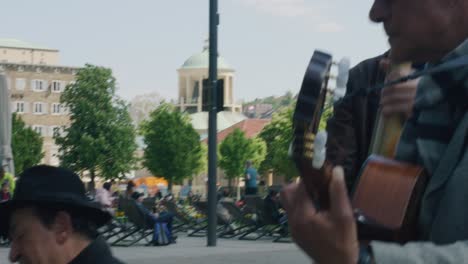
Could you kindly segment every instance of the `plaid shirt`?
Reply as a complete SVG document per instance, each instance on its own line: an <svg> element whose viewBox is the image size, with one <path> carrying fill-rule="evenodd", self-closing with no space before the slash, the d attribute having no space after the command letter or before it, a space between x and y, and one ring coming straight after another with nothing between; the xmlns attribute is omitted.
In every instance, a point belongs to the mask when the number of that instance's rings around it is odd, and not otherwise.
<svg viewBox="0 0 468 264"><path fill-rule="evenodd" d="M416 95L412 118L406 123L401 136L397 151L397 159L421 165L432 175L440 160L460 120L467 109L468 95L468 66L453 69L445 72L423 77L420 81ZM439 62L442 63L468 54L468 39Z"/></svg>

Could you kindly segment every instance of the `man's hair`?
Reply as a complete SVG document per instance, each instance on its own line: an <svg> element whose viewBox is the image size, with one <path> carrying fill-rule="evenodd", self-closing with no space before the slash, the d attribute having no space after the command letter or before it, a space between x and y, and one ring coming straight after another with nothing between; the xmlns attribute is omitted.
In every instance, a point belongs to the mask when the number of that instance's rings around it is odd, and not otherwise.
<svg viewBox="0 0 468 264"><path fill-rule="evenodd" d="M112 186L111 182L106 182L103 184L103 188L109 191L111 188L111 184Z"/></svg>
<svg viewBox="0 0 468 264"><path fill-rule="evenodd" d="M75 233L81 235L90 240L94 240L98 236L97 225L92 221L86 218L86 214L76 209L70 208L65 208L60 206L48 205L36 205L32 207L35 214L43 225L47 228L50 228L53 224L59 212L64 212L70 215L71 220L73 229Z"/></svg>
<svg viewBox="0 0 468 264"><path fill-rule="evenodd" d="M136 186L134 182L133 181L129 181L127 184L126 192L127 190L127 192L131 191L132 188Z"/></svg>

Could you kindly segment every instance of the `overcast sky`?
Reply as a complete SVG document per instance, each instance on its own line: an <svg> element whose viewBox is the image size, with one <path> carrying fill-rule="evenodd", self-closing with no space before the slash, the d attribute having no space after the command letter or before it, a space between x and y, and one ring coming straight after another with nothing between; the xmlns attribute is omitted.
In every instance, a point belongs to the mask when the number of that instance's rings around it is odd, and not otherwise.
<svg viewBox="0 0 468 264"><path fill-rule="evenodd" d="M76 1L60 0L16 0L2 2L0 38L13 38L61 50L61 64L69 66L81 66L88 63L112 68L119 84L118 92L124 99L130 99L137 95L155 92L166 98L177 98L177 70L188 57L201 51L208 34L208 14L209 0L80 0ZM369 22L368 15L372 0L219 0L220 23L219 28L219 52L235 70L234 91L236 98L248 100L273 95L281 95L290 90L294 92L298 91L307 64L315 48L331 52L335 57L349 56L353 65L363 59L383 53L388 46L381 26Z"/></svg>

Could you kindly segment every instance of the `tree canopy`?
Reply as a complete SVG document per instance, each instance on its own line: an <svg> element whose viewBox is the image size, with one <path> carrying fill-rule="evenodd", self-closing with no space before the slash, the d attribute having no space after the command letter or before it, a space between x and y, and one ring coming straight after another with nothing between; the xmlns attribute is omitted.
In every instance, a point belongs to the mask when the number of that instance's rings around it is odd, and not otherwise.
<svg viewBox="0 0 468 264"><path fill-rule="evenodd" d="M20 115L13 114L12 133L12 146L13 156L15 168L15 173L18 175L26 169L35 165L39 164L44 155L42 151L43 143L43 138L36 132L33 129L26 126Z"/></svg>
<svg viewBox="0 0 468 264"><path fill-rule="evenodd" d="M289 147L293 137L292 124L292 117L294 110L294 106L290 106L277 113L274 114L272 120L262 131L258 136L263 139L267 146L267 152L265 160L261 163L260 170L261 172L265 172L271 170L275 173L280 175L284 175L288 180L298 176L298 173L294 163L288 155Z"/></svg>
<svg viewBox="0 0 468 264"><path fill-rule="evenodd" d="M171 190L173 184L179 184L185 179L190 178L201 171L206 164L206 154L201 145L199 135L191 124L188 115L180 112L171 105L164 103L151 113L149 120L142 123L141 128L141 132L144 137L145 146L143 161L144 166L156 176L160 176L165 178L169 184L168 188Z"/></svg>
<svg viewBox="0 0 468 264"><path fill-rule="evenodd" d="M116 95L116 81L110 69L87 64L84 68L80 69L77 73L75 82L67 86L61 97L61 101L69 110L70 126L64 128L64 132L61 136L58 132L54 135L57 144L60 148L60 157L63 165L79 172L88 171L90 175L92 186L94 186L94 180L97 175L107 179L122 178L127 173L134 168L136 160L135 153L137 146L135 142L135 131L128 112L128 105Z"/></svg>
<svg viewBox="0 0 468 264"><path fill-rule="evenodd" d="M237 128L227 136L219 145L219 158L218 165L224 170L226 178L229 180L229 186L232 186L232 180L241 177L245 169L245 164L247 160L251 160L254 166L259 166L264 159L266 154L266 143L261 139L257 138L249 139L245 137L245 133L238 128Z"/></svg>

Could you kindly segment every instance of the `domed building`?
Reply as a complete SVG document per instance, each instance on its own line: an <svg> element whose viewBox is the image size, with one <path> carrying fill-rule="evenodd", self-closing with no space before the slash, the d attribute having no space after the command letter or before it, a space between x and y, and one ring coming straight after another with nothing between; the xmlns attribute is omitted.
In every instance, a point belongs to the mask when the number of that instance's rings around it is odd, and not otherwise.
<svg viewBox="0 0 468 264"><path fill-rule="evenodd" d="M209 49L206 43L202 51L202 52L195 54L188 58L178 70L179 86L179 101L178 105L182 111L190 113L190 114L202 112L202 104L206 95L203 91L207 89L206 84L209 76L208 72L209 64ZM233 84L234 70L223 57L218 56L218 80L222 80L223 87L224 109L225 112L231 112L240 113L242 108L240 104L236 104L233 95Z"/></svg>

